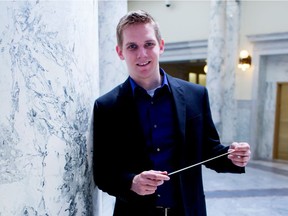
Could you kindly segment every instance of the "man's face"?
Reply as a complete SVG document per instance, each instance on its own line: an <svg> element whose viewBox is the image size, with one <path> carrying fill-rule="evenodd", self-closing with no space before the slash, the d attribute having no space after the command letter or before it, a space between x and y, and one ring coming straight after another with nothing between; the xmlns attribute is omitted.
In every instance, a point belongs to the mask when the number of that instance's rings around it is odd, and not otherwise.
<svg viewBox="0 0 288 216"><path fill-rule="evenodd" d="M162 39L160 45L157 40L154 29L152 24L148 23L146 24L138 24L129 26L124 29L123 34L123 43L122 47L117 46L116 49L120 59L125 60L127 65L130 76L136 81L138 80L149 79L153 80L156 74L159 75L159 60L160 54L162 54L164 50L164 42Z"/></svg>

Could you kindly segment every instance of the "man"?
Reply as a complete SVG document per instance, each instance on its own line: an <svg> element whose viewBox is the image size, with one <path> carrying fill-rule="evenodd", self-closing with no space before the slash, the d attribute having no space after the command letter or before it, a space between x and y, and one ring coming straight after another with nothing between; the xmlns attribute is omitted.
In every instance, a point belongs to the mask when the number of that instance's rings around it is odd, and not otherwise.
<svg viewBox="0 0 288 216"><path fill-rule="evenodd" d="M164 43L158 26L154 19L146 12L140 10L130 12L121 18L117 26L117 43L116 50L119 57L126 62L129 75L126 81L95 101L94 116L94 179L97 186L105 192L116 197L114 216L206 216L205 200L203 188L201 166L197 166L169 175L175 171L206 160L205 166L219 172L243 173L250 158L250 147L248 143L233 143L229 146L222 145L212 120L207 91L205 87L169 76L159 65L159 57L164 51ZM228 156L219 156L227 152ZM214 157L218 157L214 160L209 160Z"/></svg>

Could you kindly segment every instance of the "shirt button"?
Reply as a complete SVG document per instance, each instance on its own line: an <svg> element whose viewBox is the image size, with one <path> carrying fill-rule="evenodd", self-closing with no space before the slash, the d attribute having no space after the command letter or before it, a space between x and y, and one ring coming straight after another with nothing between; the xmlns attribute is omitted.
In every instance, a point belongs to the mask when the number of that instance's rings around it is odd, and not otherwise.
<svg viewBox="0 0 288 216"><path fill-rule="evenodd" d="M157 128L157 125L155 123L154 128Z"/></svg>
<svg viewBox="0 0 288 216"><path fill-rule="evenodd" d="M160 198L162 196L159 194L157 194L157 197Z"/></svg>
<svg viewBox="0 0 288 216"><path fill-rule="evenodd" d="M152 106L154 103L152 100L151 102Z"/></svg>
<svg viewBox="0 0 288 216"><path fill-rule="evenodd" d="M157 148L157 152L160 152L160 148Z"/></svg>

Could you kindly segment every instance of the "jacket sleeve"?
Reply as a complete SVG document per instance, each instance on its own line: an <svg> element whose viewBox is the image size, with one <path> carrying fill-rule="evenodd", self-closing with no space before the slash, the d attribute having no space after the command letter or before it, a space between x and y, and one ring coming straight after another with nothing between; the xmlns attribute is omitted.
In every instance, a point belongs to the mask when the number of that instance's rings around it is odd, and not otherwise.
<svg viewBox="0 0 288 216"><path fill-rule="evenodd" d="M151 169L152 165L145 151L144 139L141 139L141 130L139 130L139 124L137 120L137 114L130 99L126 96L119 99L118 92L111 92L113 93L96 100L94 105L93 120L93 174L95 183L102 191L106 192L110 195L114 196L123 200L135 200L139 199L135 192L131 191L131 186L134 176L145 170Z"/></svg>

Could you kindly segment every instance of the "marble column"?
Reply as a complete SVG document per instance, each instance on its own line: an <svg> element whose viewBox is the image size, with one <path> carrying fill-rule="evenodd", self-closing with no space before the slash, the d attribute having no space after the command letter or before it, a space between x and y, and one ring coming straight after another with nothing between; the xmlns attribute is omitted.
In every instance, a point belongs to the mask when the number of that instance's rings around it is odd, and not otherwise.
<svg viewBox="0 0 288 216"><path fill-rule="evenodd" d="M225 54L223 51L225 47L225 1L221 0L211 0L210 17L210 29L208 41L208 50L207 61L208 69L206 81L208 83L206 84L209 91L209 95L212 113L214 122L219 132L222 132L222 128L221 115L223 101L222 100L222 87L221 87L223 67L224 63L224 58Z"/></svg>
<svg viewBox="0 0 288 216"><path fill-rule="evenodd" d="M237 127L237 106L235 96L235 77L238 64L238 50L239 34L240 6L238 0L232 1L226 1L226 9L225 48L225 56L223 84L222 83L223 93L223 101L222 120L223 124L222 131L222 142L229 144L236 140L237 134L236 135ZM242 141L241 139L236 141Z"/></svg>
<svg viewBox="0 0 288 216"><path fill-rule="evenodd" d="M207 87L209 92L211 107L213 118L221 139L224 144L230 144L235 140L236 134L236 102L234 97L235 83L235 74L237 63L238 44L239 26L239 1L212 0L211 3L210 26L210 30L208 44L208 58Z"/></svg>
<svg viewBox="0 0 288 216"><path fill-rule="evenodd" d="M79 1L28 1L0 1L0 97L1 101L0 112L0 215L51 215L56 216L93 215L92 194L93 189L92 172L92 153L91 119L94 100L99 95L98 50L98 2L93 0Z"/></svg>
<svg viewBox="0 0 288 216"><path fill-rule="evenodd" d="M99 1L99 56L100 95L104 94L120 83L126 79L128 75L126 71L126 66L124 61L120 60L116 52L116 27L119 20L123 15L127 13L127 1L110 1ZM100 190L96 187L94 194L94 207L95 211L94 215L101 216L111 216L113 212L115 202L115 198Z"/></svg>
<svg viewBox="0 0 288 216"><path fill-rule="evenodd" d="M107 1L99 1L99 49L99 57L100 89L100 94L103 94L110 90L118 84L119 84L127 78L128 74L126 69L126 65L124 61L120 60L116 52L116 46L117 42L116 37L116 27L120 18L127 13L128 4L126 0L117 0L113 1L109 0Z"/></svg>

